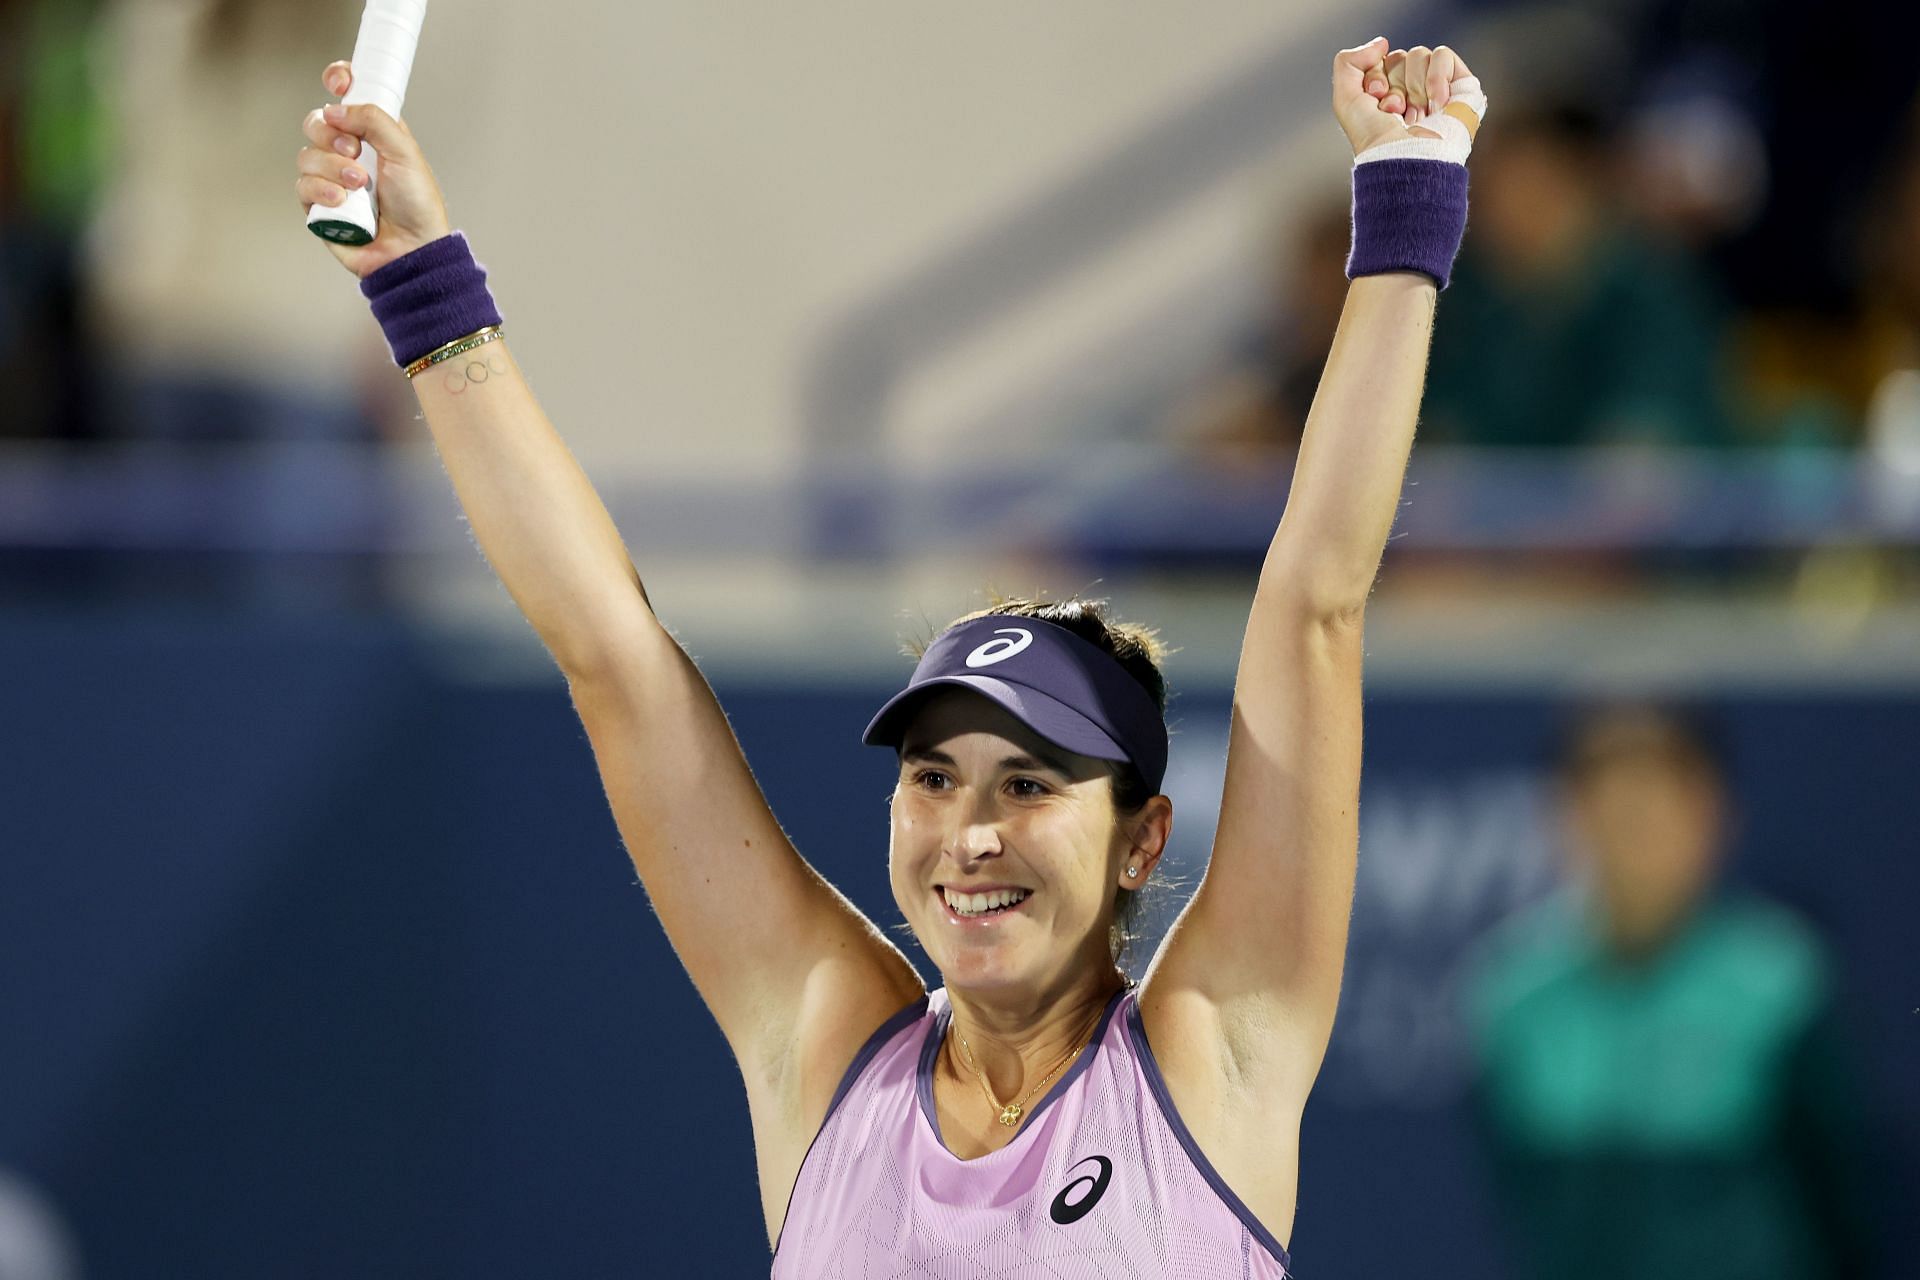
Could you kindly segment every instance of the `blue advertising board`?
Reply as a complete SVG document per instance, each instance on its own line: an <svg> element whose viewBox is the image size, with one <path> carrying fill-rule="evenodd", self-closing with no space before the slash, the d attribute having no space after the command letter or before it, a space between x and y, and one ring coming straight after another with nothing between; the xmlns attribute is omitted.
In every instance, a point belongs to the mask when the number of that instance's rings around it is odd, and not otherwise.
<svg viewBox="0 0 1920 1280"><path fill-rule="evenodd" d="M450 681L399 624L18 618L0 626L0 723L6 726L4 893L0 893L0 1167L39 1191L71 1230L88 1276L527 1275L764 1275L768 1257L742 1087L723 1041L685 977L621 851L587 744L558 677L531 688ZM1500 1233L1460 1106L1468 1066L1455 1009L1459 967L1485 927L1552 888L1560 874L1552 788L1542 766L1563 708L1550 694L1389 694L1368 698L1360 873L1342 1013L1303 1127L1299 1213L1290 1246L1301 1275L1326 1278L1428 1273L1502 1276ZM1719 698L1742 823L1732 871L1799 909L1831 940L1886 1144L1910 1178L1920 1119L1911 920L1920 884L1910 793L1920 696L1779 691ZM770 802L803 854L881 926L898 925L885 874L890 756L857 744L862 724L889 688L813 688L720 678L716 685ZM1173 878L1191 887L1203 868L1224 756L1226 689L1185 689L1175 705Z"/></svg>

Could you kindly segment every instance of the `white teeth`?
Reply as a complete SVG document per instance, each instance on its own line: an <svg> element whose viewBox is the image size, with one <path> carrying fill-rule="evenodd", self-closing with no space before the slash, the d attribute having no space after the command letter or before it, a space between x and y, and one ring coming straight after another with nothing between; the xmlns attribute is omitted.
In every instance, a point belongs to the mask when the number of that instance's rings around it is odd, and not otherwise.
<svg viewBox="0 0 1920 1280"><path fill-rule="evenodd" d="M949 888L943 888L946 901L958 914L971 916L1021 901L1030 894L1028 890L998 890L986 893L974 894L959 893Z"/></svg>

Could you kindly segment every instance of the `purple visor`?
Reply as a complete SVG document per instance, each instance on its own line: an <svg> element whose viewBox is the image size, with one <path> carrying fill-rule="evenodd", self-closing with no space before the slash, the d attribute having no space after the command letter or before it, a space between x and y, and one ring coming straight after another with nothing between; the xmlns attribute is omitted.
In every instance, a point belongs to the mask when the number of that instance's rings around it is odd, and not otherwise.
<svg viewBox="0 0 1920 1280"><path fill-rule="evenodd" d="M943 685L972 689L996 703L1048 742L1088 757L1133 763L1153 793L1159 793L1167 765L1168 737L1164 720L1151 695L1110 655L1064 627L1032 618L993 614L954 626L938 637L922 657L905 689L888 700L869 724L862 738L866 744L899 748L909 722L927 693Z"/></svg>

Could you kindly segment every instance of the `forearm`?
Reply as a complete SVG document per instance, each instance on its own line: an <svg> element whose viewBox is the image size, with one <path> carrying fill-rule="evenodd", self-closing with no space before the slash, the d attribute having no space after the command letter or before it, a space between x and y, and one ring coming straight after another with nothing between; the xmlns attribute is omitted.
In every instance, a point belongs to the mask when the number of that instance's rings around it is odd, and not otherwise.
<svg viewBox="0 0 1920 1280"><path fill-rule="evenodd" d="M1376 575L1398 506L1422 393L1437 296L1434 280L1417 273L1395 272L1361 277L1351 283L1334 341L1306 422L1286 506L1263 569L1261 592L1284 591L1323 613L1348 613L1362 609Z"/></svg>
<svg viewBox="0 0 1920 1280"><path fill-rule="evenodd" d="M439 452L482 551L562 669L570 675L586 673L653 619L635 568L612 519L576 460L541 408L502 338L420 373L412 383Z"/></svg>

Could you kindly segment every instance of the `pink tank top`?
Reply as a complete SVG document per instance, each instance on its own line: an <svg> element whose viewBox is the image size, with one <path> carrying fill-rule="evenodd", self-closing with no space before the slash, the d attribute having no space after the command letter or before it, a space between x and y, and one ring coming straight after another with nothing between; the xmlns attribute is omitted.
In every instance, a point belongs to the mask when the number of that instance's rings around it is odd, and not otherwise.
<svg viewBox="0 0 1920 1280"><path fill-rule="evenodd" d="M1103 1276L1286 1280L1288 1253L1217 1174L1194 1142L1174 1107L1147 1043L1133 988L1114 994L1090 1043L1031 1110L1011 1144L977 1159L962 1161L948 1150L940 1135L932 1093L932 1069L951 1015L947 993L940 988L903 1009L875 1032L851 1063L798 1175L773 1260L773 1280L885 1276L1092 1280Z"/></svg>

